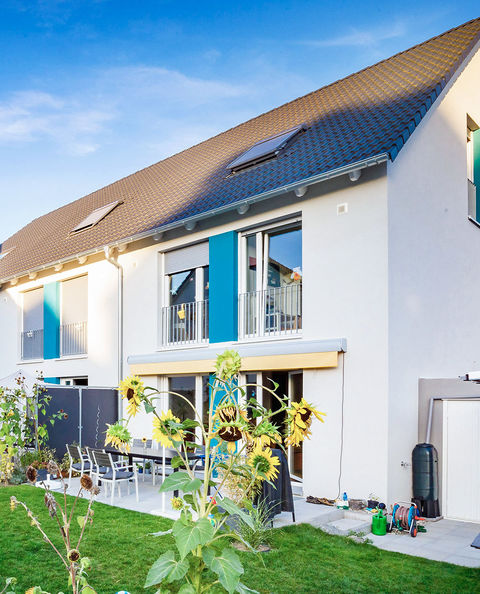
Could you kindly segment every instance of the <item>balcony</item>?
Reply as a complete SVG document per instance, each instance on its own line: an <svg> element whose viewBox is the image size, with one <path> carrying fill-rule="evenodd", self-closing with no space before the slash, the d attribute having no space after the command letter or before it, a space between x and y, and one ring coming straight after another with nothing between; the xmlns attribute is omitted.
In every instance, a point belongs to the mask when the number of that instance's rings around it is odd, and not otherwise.
<svg viewBox="0 0 480 594"><path fill-rule="evenodd" d="M302 285L298 283L281 287L269 288L265 290L240 294L239 299L239 339L243 340L258 337L277 337L298 334L302 327Z"/></svg>
<svg viewBox="0 0 480 594"><path fill-rule="evenodd" d="M43 359L43 329L36 330L29 330L21 333L21 360Z"/></svg>
<svg viewBox="0 0 480 594"><path fill-rule="evenodd" d="M201 344L208 342L209 329L208 306L208 300L180 304L162 308L162 345L167 346Z"/></svg>
<svg viewBox="0 0 480 594"><path fill-rule="evenodd" d="M77 322L75 323L60 325L60 356L67 356L78 355L87 353L87 322Z"/></svg>

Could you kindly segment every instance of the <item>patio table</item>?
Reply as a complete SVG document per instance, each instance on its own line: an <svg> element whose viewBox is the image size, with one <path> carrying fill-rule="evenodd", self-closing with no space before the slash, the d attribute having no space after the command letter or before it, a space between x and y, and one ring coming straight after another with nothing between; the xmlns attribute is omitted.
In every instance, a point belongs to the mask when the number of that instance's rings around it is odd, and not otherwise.
<svg viewBox="0 0 480 594"><path fill-rule="evenodd" d="M122 452L116 448L108 446L104 448L105 452L113 455L128 456L128 462L129 466L133 466L133 458L151 460L160 464L163 466L163 470L165 470L164 466L171 463L171 459L179 455L175 449L165 448L159 449L139 447L133 447L126 453ZM200 455L191 453L187 455L189 460L196 460L200 458ZM174 490L174 496L178 498L178 490ZM178 471L180 468L173 468L174 472Z"/></svg>

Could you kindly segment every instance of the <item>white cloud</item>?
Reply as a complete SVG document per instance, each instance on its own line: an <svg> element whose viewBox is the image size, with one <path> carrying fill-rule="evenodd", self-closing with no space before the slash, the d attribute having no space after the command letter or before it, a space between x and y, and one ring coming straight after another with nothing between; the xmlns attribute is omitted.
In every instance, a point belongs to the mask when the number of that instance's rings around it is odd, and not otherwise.
<svg viewBox="0 0 480 594"><path fill-rule="evenodd" d="M314 47L375 47L384 41L404 36L407 33L405 23L398 22L392 26L385 26L362 30L352 27L348 33L330 39L312 40L301 41L300 43L307 46Z"/></svg>

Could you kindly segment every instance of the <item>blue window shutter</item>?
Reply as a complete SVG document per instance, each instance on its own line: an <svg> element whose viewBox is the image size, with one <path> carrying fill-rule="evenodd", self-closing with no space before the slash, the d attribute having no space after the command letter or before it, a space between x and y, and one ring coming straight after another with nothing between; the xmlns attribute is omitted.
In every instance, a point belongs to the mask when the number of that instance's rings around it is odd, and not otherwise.
<svg viewBox="0 0 480 594"><path fill-rule="evenodd" d="M237 233L233 231L209 237L209 343L236 341L238 337L238 240Z"/></svg>
<svg viewBox="0 0 480 594"><path fill-rule="evenodd" d="M44 285L44 359L51 359L59 357L60 353L59 335L60 333L60 286L58 282L54 282Z"/></svg>

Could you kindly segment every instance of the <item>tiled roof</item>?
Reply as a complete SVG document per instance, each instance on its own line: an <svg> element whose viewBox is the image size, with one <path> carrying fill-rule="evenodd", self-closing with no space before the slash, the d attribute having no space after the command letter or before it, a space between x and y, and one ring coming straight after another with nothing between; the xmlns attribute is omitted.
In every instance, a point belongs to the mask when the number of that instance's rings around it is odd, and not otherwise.
<svg viewBox="0 0 480 594"><path fill-rule="evenodd" d="M4 279L50 263L201 213L241 201L266 191L338 168L387 151L393 160L438 95L480 38L480 17L401 53L246 122L71 203L35 220L5 241L2 247L3 252L13 249L0 260L0 279ZM231 175L227 168L228 164L258 141L301 124L306 124L307 130L298 136L284 152L276 158ZM122 203L94 227L72 235L71 230L94 209L117 200Z"/></svg>

